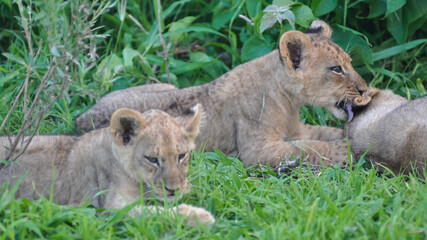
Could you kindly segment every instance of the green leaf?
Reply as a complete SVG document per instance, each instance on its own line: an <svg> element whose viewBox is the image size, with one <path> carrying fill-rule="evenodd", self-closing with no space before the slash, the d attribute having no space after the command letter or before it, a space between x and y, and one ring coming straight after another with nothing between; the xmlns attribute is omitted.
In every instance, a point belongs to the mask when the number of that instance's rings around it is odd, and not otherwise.
<svg viewBox="0 0 427 240"><path fill-rule="evenodd" d="M387 19L387 29L393 36L399 44L403 44L406 40L407 36L408 25L403 20L401 10L390 15Z"/></svg>
<svg viewBox="0 0 427 240"><path fill-rule="evenodd" d="M368 17L370 19L375 18L385 13L387 8L386 7L386 0L370 0L369 5L369 6L370 11Z"/></svg>
<svg viewBox="0 0 427 240"><path fill-rule="evenodd" d="M123 60L115 54L113 54L103 59L99 65L98 64L96 74L104 81L110 81L113 74L117 73L123 65Z"/></svg>
<svg viewBox="0 0 427 240"><path fill-rule="evenodd" d="M249 18L255 18L259 11L260 13L261 9L261 2L257 0L247 0L246 3L246 8L248 12Z"/></svg>
<svg viewBox="0 0 427 240"><path fill-rule="evenodd" d="M148 76L154 77L155 76L153 70L151 66L146 59L146 58L140 55L139 54L140 64L139 66L142 68L144 74Z"/></svg>
<svg viewBox="0 0 427 240"><path fill-rule="evenodd" d="M284 12L281 15L284 20L287 20L290 25L291 25L292 29L295 29L295 16L293 12L289 10Z"/></svg>
<svg viewBox="0 0 427 240"><path fill-rule="evenodd" d="M344 51L351 54L355 60L361 60L365 64L373 64L373 59L372 52L368 44L361 36L356 34L354 30L352 31L347 30L340 27L341 28L334 28L332 38L338 45L342 47Z"/></svg>
<svg viewBox="0 0 427 240"><path fill-rule="evenodd" d="M217 30L226 25L232 18L234 13L232 12L234 11L229 11L229 9L224 9L224 10L213 16L212 25L213 28Z"/></svg>
<svg viewBox="0 0 427 240"><path fill-rule="evenodd" d="M312 10L314 10L314 15L317 16L321 16L327 14L331 12L336 8L337 4L337 0L313 0L311 6Z"/></svg>
<svg viewBox="0 0 427 240"><path fill-rule="evenodd" d="M388 48L380 51L373 54L373 60L376 61L380 60L396 55L414 48L420 45L420 44L427 43L427 39L419 39L417 40L411 41L404 44Z"/></svg>
<svg viewBox="0 0 427 240"><path fill-rule="evenodd" d="M311 22L314 20L314 17L312 12L310 8L305 5L299 4L297 5L296 3L296 6L292 7L292 10L295 15L296 21L296 23L304 27L309 27Z"/></svg>
<svg viewBox="0 0 427 240"><path fill-rule="evenodd" d="M172 72L177 75L180 74L196 70L201 68L210 64L210 62L196 62L194 63L185 63L184 65L171 69Z"/></svg>
<svg viewBox="0 0 427 240"><path fill-rule="evenodd" d="M30 230L35 233L41 238L43 238L43 234L41 232L40 228L32 221L25 221L25 222L24 226Z"/></svg>
<svg viewBox="0 0 427 240"><path fill-rule="evenodd" d="M2 0L2 2L6 4L9 8L9 10L12 10L12 1L10 0Z"/></svg>
<svg viewBox="0 0 427 240"><path fill-rule="evenodd" d="M226 38L226 36L219 32L209 28L200 26L190 26L190 27L179 29L173 31L169 31L162 36L166 37L170 35L175 33L190 32L199 32L199 33L203 32L208 33L212 33L220 36L224 38Z"/></svg>
<svg viewBox="0 0 427 240"><path fill-rule="evenodd" d="M133 58L139 54L137 51L128 47L125 47L123 50L123 56L124 66L126 70L130 69L133 65Z"/></svg>
<svg viewBox="0 0 427 240"><path fill-rule="evenodd" d="M211 64L215 62L215 60L211 57L206 54L207 53L201 52L193 52L190 54L190 58L191 62L196 62L211 63ZM202 67L204 71L205 71L211 76L216 76L217 74L215 73L218 69L210 65Z"/></svg>
<svg viewBox="0 0 427 240"><path fill-rule="evenodd" d="M418 91L420 94L422 96L426 94L426 90L420 78L417 78L416 80L416 84Z"/></svg>
<svg viewBox="0 0 427 240"><path fill-rule="evenodd" d="M372 46L372 44L370 44L368 37L362 33L359 32L355 30L345 26L339 25L337 26L341 28L345 31L350 31L350 32L363 38L366 42L368 46Z"/></svg>
<svg viewBox="0 0 427 240"><path fill-rule="evenodd" d="M241 55L242 61L248 61L264 55L268 53L272 50L273 46L268 44L265 40L255 37L251 37L243 44L242 51Z"/></svg>
<svg viewBox="0 0 427 240"><path fill-rule="evenodd" d="M169 29L169 31L175 31L177 30L184 29L190 26L192 22L197 18L193 16L188 16L176 21L171 23ZM179 33L171 33L169 37L171 42L175 44L183 40L187 35L187 33L185 32L181 32Z"/></svg>
<svg viewBox="0 0 427 240"><path fill-rule="evenodd" d="M413 22L417 20L420 20L420 22L426 21L425 16L426 18L427 12L427 5L425 1L415 0L408 0L407 3L403 9L404 15L407 16L408 20L407 19L408 24Z"/></svg>
<svg viewBox="0 0 427 240"><path fill-rule="evenodd" d="M163 19L164 19L170 16L174 12L176 8L182 6L186 3L190 2L192 0L182 0L180 1L175 1L171 4L170 4L168 8L163 11ZM157 0L154 0L155 4L155 7L157 4ZM167 5L166 3L165 5ZM163 7L165 7L164 5ZM157 20L157 17L156 18Z"/></svg>
<svg viewBox="0 0 427 240"><path fill-rule="evenodd" d="M386 17L390 14L396 11L401 8L406 4L406 0L387 0L387 12Z"/></svg>
<svg viewBox="0 0 427 240"><path fill-rule="evenodd" d="M276 22L276 17L275 17L273 12L267 12L262 16L260 24L260 31L261 33L265 31L267 29L271 28Z"/></svg>
<svg viewBox="0 0 427 240"><path fill-rule="evenodd" d="M22 65L26 65L25 60L20 57L10 53L3 53L4 56L12 61L13 61Z"/></svg>
<svg viewBox="0 0 427 240"><path fill-rule="evenodd" d="M292 5L293 4L295 3L291 0L273 0L273 3L271 4L276 5L280 7L282 6L286 6L287 7Z"/></svg>
<svg viewBox="0 0 427 240"><path fill-rule="evenodd" d="M123 78L116 79L114 82L111 90L113 91L117 90L124 89L131 87L130 82L129 84L129 79L125 77L121 77Z"/></svg>
<svg viewBox="0 0 427 240"><path fill-rule="evenodd" d="M171 83L177 86L179 86L177 79L177 77L174 73L170 73L170 79ZM167 73L162 73L159 77L159 79L163 82L167 83L168 81Z"/></svg>

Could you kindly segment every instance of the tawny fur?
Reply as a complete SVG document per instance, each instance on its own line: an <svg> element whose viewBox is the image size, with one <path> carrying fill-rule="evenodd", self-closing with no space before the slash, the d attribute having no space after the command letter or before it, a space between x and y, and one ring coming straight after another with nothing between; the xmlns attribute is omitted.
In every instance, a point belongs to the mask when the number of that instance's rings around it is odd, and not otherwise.
<svg viewBox="0 0 427 240"><path fill-rule="evenodd" d="M347 115L341 108L344 104L353 103L367 87L365 82L352 67L350 57L337 45L330 40L331 28L322 21L314 21L307 34L297 31L286 32L280 39L280 48L266 55L239 66L208 84L181 89L149 93L141 91L137 96L128 96L125 91L118 91L107 95L85 113L76 119L77 128L87 132L93 129L92 122L97 128L106 126L112 113L118 108L126 107L141 111L154 108L161 109L174 116L179 115L185 109L199 101L204 106L205 116L204 123L201 127L201 133L196 140L196 146L201 147L206 145L205 151L212 151L214 146L228 155L238 155L245 167L261 163L276 167L285 156L292 154L297 157L307 154L309 163L331 165L347 161L347 149L346 142L342 137L342 130L323 126L311 126L303 124L299 121L299 108L307 104L326 107L338 117L343 118ZM343 74L332 70L334 66L341 66Z"/></svg>
<svg viewBox="0 0 427 240"><path fill-rule="evenodd" d="M112 116L110 128L96 130L78 137L74 136L35 136L26 150L13 164L7 165L0 171L0 181L2 185L7 182L14 184L28 169L28 174L17 191L16 197L37 199L41 195L47 197L53 192L54 202L67 205L77 205L87 200L92 200L92 204L96 207L107 208L120 208L141 198L141 179L143 184L143 197L151 197L155 196L160 200L172 201L188 190L186 177L191 151L195 148L194 140L198 133L202 110L200 104L188 110L185 116L174 118L160 110L149 110L142 114L130 109L120 109ZM206 210L188 205L181 205L176 209L179 213L195 218L204 223L210 224L214 222L212 215ZM8 151L4 146L9 146L8 136L1 136L0 141L0 159L4 159ZM101 194L95 197L96 193L104 190L108 190L107 194ZM14 153L18 153L22 149L18 148ZM54 179L53 191L50 190ZM133 213L141 213L141 209ZM189 220L193 223L198 220Z"/></svg>
<svg viewBox="0 0 427 240"><path fill-rule="evenodd" d="M395 94L390 90L371 89L366 94L371 95L372 99L370 103L362 111L357 113L352 121L345 126L345 134L349 137L351 145L351 151L355 154L358 159L370 148L364 158L374 163L379 164L379 168L383 170L381 165L387 167L395 173L403 172L409 173L413 166L418 174L422 174L427 162L427 97L420 98L410 101L400 96Z"/></svg>

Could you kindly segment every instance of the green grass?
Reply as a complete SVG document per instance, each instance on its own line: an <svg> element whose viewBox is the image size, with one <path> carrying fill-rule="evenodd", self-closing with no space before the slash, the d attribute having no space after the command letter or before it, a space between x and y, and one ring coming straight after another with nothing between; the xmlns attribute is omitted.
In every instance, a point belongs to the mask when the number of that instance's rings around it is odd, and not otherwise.
<svg viewBox="0 0 427 240"><path fill-rule="evenodd" d="M237 239L241 238L264 239L425 239L427 235L427 185L413 176L399 176L392 178L379 174L373 169L365 169L359 166L350 171L337 168L330 168L318 175L297 170L288 175L279 176L270 170L244 169L239 161L216 153L208 153L204 154L195 152L189 176L193 190L179 202L207 208L215 216L216 222L212 228L185 226L181 217L174 221L167 213L154 214L150 217L140 217L132 218L126 214L128 209L114 210L108 213L101 209L97 210L86 205L79 207L58 206L45 199L30 201L26 199L13 199L8 192L1 195L0 212L0 239L54 238L59 239L77 238L84 239L111 239L122 238L155 239L159 238L172 239L204 238L209 239Z"/></svg>
<svg viewBox="0 0 427 240"><path fill-rule="evenodd" d="M128 209L107 211L90 207L90 202L78 207L58 206L45 199L37 200L15 199L10 191L3 189L0 195L0 239L110 239L125 238L148 239L187 239L191 238L222 239L426 239L427 235L427 191L425 181L413 176L388 177L371 168L359 166L352 170L326 168L321 174L297 170L288 175L279 175L270 169L244 168L241 163L220 153L204 153L196 152L188 176L193 186L193 191L174 204L187 203L208 209L217 218L213 228L184 226L182 217L175 220L166 213L145 217L130 218L127 213ZM92 105L102 96L111 91L155 81L167 82L166 67L158 34L157 1L144 1L128 0L126 10L119 12L117 5L125 1L111 2L82 0L78 1L2 0L0 6L0 123L5 118L27 76L27 71L31 65L27 99L20 98L16 109L0 134L18 133L24 120L24 101L31 104L42 79L51 62L58 63L57 70L41 93L40 106L47 104L62 82L64 73L69 76L68 85L62 96L44 115L39 128L30 128L27 133L55 134L74 133L74 119ZM351 55L355 68L370 86L390 89L410 99L426 95L427 79L427 10L423 0L359 1L300 0L290 7L296 18L295 28L303 31L313 19L320 18L328 22L334 30L332 39ZM167 44L172 83L181 88L209 82L238 65L276 47L280 35L293 27L287 21L261 32L263 9L272 3L281 4L290 1L267 1L247 0L179 1L163 0L161 21L163 34ZM342 127L342 121L336 119L325 109L307 106L301 109L301 121L310 124ZM29 44L24 32L22 20L28 20L31 11L31 40ZM35 61L30 52L30 44L35 51L40 47L40 55ZM239 18L240 13L253 21L254 26ZM22 12L17 5L22 2ZM248 51L254 47L259 51Z"/></svg>

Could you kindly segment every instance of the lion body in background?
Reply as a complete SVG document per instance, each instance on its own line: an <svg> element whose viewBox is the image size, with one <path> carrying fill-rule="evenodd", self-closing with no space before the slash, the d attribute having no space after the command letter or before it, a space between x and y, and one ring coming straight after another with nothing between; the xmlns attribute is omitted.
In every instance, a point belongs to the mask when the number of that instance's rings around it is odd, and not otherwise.
<svg viewBox="0 0 427 240"><path fill-rule="evenodd" d="M386 90L372 89L367 93L372 95L371 101L361 112L357 113L353 120L345 126L345 133L349 138L351 151L355 154L358 159L366 153L364 158L376 164L383 170L382 166L387 167L395 173L403 172L408 173L414 168L418 174L422 174L427 164L427 97L424 97L410 101L394 93L390 90Z"/></svg>

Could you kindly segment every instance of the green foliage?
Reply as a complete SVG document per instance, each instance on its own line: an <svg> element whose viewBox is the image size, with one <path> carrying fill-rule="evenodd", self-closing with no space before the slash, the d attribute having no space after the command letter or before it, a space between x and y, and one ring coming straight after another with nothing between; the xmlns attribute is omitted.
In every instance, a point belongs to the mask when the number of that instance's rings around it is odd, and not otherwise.
<svg viewBox="0 0 427 240"><path fill-rule="evenodd" d="M267 3L254 0L242 1L220 0L206 2L182 0L178 1L162 1L161 16L162 31L169 57L170 81L181 88L209 82L242 62L249 61L266 53L275 48L281 33L293 29L305 30L313 19L320 17L334 27L333 39L351 55L356 68L368 82L377 87L390 87L404 95L413 97L422 96L419 85L425 88L426 56L425 24L427 19L427 9L422 0L370 1L341 1L327 0L305 1L277 0ZM97 57L95 64L90 63L91 59L83 55L72 61L77 66L71 68L72 80L64 98L67 117L58 119L53 116L58 109L50 112L53 126L42 126L43 131L63 132L72 130L72 119L81 113L103 95L111 91L155 81L168 82L164 57L164 50L159 38L157 15L158 10L157 1L122 1L106 4L107 8L98 8L99 4L92 5L91 9L101 9L95 15L100 18L93 27L93 49L91 57ZM3 0L0 21L5 28L0 34L0 97L6 105L10 105L14 95L12 91L21 85L26 67L30 61L25 37L22 33L19 18L14 18L19 12L16 5ZM47 42L60 41L72 23L76 31L82 31L84 20L74 23L72 12L78 10L73 1L50 2L34 1L32 29L35 41L41 39ZM49 56L55 56L55 51L61 51L61 44L52 48L43 47L38 69L42 69L41 63L47 65ZM79 50L87 48L76 38L72 43ZM19 119L14 126L8 127L10 132L19 126ZM2 117L8 109L0 108ZM421 85L415 83L416 79L420 79ZM245 16L246 20L238 16Z"/></svg>

